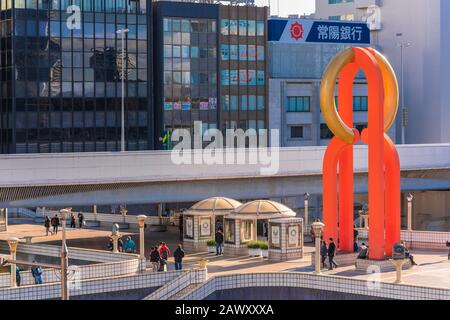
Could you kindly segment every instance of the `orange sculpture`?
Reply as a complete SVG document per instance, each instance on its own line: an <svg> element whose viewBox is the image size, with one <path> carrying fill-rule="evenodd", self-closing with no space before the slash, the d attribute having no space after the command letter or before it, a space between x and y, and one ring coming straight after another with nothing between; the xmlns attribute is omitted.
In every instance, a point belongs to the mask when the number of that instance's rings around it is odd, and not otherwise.
<svg viewBox="0 0 450 320"><path fill-rule="evenodd" d="M344 252L353 252L354 200L354 191L353 146L361 140L368 145L369 191L369 258L373 260L383 260L386 256L392 256L392 246L400 241L400 161L395 145L386 133L393 126L398 110L398 83L394 72L390 64L380 53L373 49L356 47L344 50L333 59L323 76L321 90L321 104L322 114L329 128L335 134L326 151L323 166L323 205L324 235L325 239L333 238L339 242L339 249ZM359 69L364 71L368 84L368 127L360 134L353 126L353 81ZM338 97L339 113L335 104L335 87L339 76Z"/></svg>

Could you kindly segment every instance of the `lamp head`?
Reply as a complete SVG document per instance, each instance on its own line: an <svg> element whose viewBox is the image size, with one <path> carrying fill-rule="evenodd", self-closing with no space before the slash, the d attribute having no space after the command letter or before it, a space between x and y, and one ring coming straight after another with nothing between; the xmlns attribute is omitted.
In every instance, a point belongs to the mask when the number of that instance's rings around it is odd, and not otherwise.
<svg viewBox="0 0 450 320"><path fill-rule="evenodd" d="M407 197L408 202L412 202L412 201L414 197L410 192Z"/></svg>

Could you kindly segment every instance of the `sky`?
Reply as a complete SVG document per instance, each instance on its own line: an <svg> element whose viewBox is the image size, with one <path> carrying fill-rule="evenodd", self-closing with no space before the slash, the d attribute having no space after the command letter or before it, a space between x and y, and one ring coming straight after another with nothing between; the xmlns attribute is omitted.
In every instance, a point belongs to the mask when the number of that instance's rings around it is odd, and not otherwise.
<svg viewBox="0 0 450 320"><path fill-rule="evenodd" d="M315 0L255 0L258 5L264 5L268 6L269 2L270 1L271 11L271 15L278 15L286 17L290 14L298 14L300 15L313 13L315 10ZM280 7L279 10L279 15L278 12L278 2Z"/></svg>

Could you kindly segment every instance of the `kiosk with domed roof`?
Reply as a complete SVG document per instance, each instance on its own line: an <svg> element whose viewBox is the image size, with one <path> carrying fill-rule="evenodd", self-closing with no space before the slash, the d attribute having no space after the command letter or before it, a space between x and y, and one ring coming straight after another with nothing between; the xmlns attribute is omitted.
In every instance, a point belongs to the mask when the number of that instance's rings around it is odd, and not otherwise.
<svg viewBox="0 0 450 320"><path fill-rule="evenodd" d="M215 197L203 200L195 204L183 214L183 236L184 248L191 251L203 252L207 250L207 241L214 240L216 229L220 227L223 229L223 223L224 217L243 204L240 202L229 198L221 197Z"/></svg>
<svg viewBox="0 0 450 320"><path fill-rule="evenodd" d="M283 260L298 259L302 257L303 251L303 219L296 217L296 213L284 205L270 200L257 200L242 205L234 210L228 215L224 217L225 249L225 254L230 255L244 255L248 252L246 244L251 241L262 240L268 240L269 246L269 260ZM263 225L262 233L258 234L258 221Z"/></svg>

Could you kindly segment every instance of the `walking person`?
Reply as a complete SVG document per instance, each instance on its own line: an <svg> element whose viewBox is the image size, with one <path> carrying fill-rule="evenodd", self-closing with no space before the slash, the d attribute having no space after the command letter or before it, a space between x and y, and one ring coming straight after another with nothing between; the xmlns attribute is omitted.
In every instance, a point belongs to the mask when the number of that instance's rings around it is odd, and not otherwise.
<svg viewBox="0 0 450 320"><path fill-rule="evenodd" d="M110 238L109 241L108 246L108 250L112 252L114 251L114 243L113 239Z"/></svg>
<svg viewBox="0 0 450 320"><path fill-rule="evenodd" d="M216 229L216 233L218 230L222 230L223 232L223 225L220 219L217 219L216 222L216 226L215 224Z"/></svg>
<svg viewBox="0 0 450 320"><path fill-rule="evenodd" d="M21 276L20 271L21 271L20 267L16 265L16 283L19 288L21 285Z"/></svg>
<svg viewBox="0 0 450 320"><path fill-rule="evenodd" d="M48 236L50 232L50 228L51 222L50 218L47 215L45 218L44 224L46 231L46 236Z"/></svg>
<svg viewBox="0 0 450 320"><path fill-rule="evenodd" d="M328 248L326 242L327 241L322 241L322 244L320 250L321 260L322 268L325 268L326 266L326 261L328 253Z"/></svg>
<svg viewBox="0 0 450 320"><path fill-rule="evenodd" d="M150 257L150 261L152 264L152 271L154 272L158 272L160 268L160 255L157 247L152 247L151 250Z"/></svg>
<svg viewBox="0 0 450 320"><path fill-rule="evenodd" d="M80 230L83 226L84 220L84 215L81 211L80 213L78 213L79 226Z"/></svg>
<svg viewBox="0 0 450 320"><path fill-rule="evenodd" d="M330 242L328 248L329 266L329 270L333 270L333 265L336 269L338 266L338 265L334 260L334 259L336 252L336 246L333 238L330 238L329 240Z"/></svg>
<svg viewBox="0 0 450 320"><path fill-rule="evenodd" d="M185 255L185 253L183 249L181 244L179 244L177 248L174 252L175 270L182 270L182 262Z"/></svg>
<svg viewBox="0 0 450 320"><path fill-rule="evenodd" d="M161 260L160 261L160 271L167 271L167 262L170 255L170 250L167 246L165 242L162 242L159 251Z"/></svg>
<svg viewBox="0 0 450 320"><path fill-rule="evenodd" d="M58 229L60 222L59 218L56 214L51 220L51 224L53 228L53 234L56 234L57 236L58 230Z"/></svg>
<svg viewBox="0 0 450 320"><path fill-rule="evenodd" d="M71 213L71 217L70 228L74 229L75 227L76 229L76 221L75 214L73 213Z"/></svg>
<svg viewBox="0 0 450 320"><path fill-rule="evenodd" d="M123 252L124 250L124 244L122 238L120 238L122 237L118 238L118 250L119 252Z"/></svg>
<svg viewBox="0 0 450 320"><path fill-rule="evenodd" d="M215 235L216 249L216 256L222 255L223 253L223 247L224 237L223 233L221 229L218 229L218 230Z"/></svg>
<svg viewBox="0 0 450 320"><path fill-rule="evenodd" d="M136 253L136 245L135 243L129 235L125 243L125 252L128 253Z"/></svg>
<svg viewBox="0 0 450 320"><path fill-rule="evenodd" d="M32 275L35 281L35 284L38 285L43 284L42 277L42 268L39 266L36 265L31 268ZM36 262L34 259L33 264L36 264Z"/></svg>

